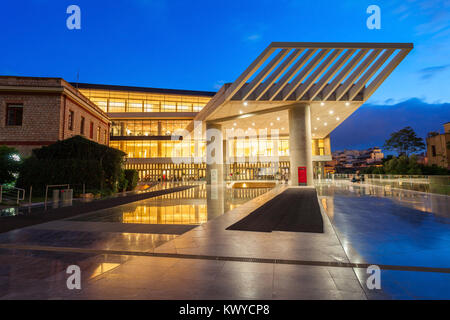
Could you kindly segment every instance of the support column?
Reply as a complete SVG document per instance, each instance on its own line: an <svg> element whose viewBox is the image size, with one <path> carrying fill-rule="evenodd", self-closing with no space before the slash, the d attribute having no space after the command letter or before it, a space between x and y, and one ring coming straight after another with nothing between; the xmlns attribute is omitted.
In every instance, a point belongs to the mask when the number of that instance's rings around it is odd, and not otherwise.
<svg viewBox="0 0 450 320"><path fill-rule="evenodd" d="M224 173L223 150L223 137L221 125L217 124L206 123L206 178L207 184L218 185L222 185L224 181Z"/></svg>
<svg viewBox="0 0 450 320"><path fill-rule="evenodd" d="M312 187L313 183L312 151L311 134L311 124L310 105L302 103L292 106L289 110L289 139L290 161L290 173L291 179L290 184L297 186L298 184L298 167L305 166L307 169L307 185Z"/></svg>

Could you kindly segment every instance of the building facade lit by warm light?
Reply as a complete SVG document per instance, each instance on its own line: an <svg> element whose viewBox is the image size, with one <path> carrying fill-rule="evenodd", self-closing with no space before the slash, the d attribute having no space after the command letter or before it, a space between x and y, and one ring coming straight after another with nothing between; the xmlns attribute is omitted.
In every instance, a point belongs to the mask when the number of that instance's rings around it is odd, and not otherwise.
<svg viewBox="0 0 450 320"><path fill-rule="evenodd" d="M78 134L124 151L127 155L125 167L138 170L140 179L144 181L185 180L206 180L208 184L219 184L227 180L252 180L283 179L295 184L311 185L314 178L324 174L326 162L331 161L330 133L366 101L413 48L413 44L385 43L326 43L272 42L233 83L226 83L216 92L182 90L79 83L69 84L61 79L4 77L0 87L1 107L0 143L15 144L19 141L32 141L31 134L38 140L46 138L45 129L54 133L44 141L33 142L33 146L43 145ZM49 93L56 97L58 111L47 109L45 101L39 100L42 95ZM34 125L37 120L45 123L40 130ZM22 81L28 81L25 90L20 89ZM372 161L380 161L378 153ZM20 114L24 117L22 122L17 120ZM44 119L48 110L51 116ZM207 136L216 131L217 136Z"/></svg>
<svg viewBox="0 0 450 320"><path fill-rule="evenodd" d="M105 145L109 144L110 119L104 111L64 80L59 78L0 76L0 145L7 145L15 148L24 156L29 156L33 149L54 143L59 140L63 140L76 135L81 135L88 139Z"/></svg>
<svg viewBox="0 0 450 320"><path fill-rule="evenodd" d="M186 127L212 98L215 92L164 89L78 83L71 83L83 94L103 110L111 118L110 146L121 150L127 153L127 160L126 167L138 170L140 179L154 181L162 180L185 179L199 180L205 178L206 172L206 167L203 160L201 164L172 164L172 157L190 158L195 152L195 144L197 144L200 152L200 157L205 158L206 148L205 140L195 141L172 140L172 135ZM238 162L229 164L230 177L234 179L254 180L262 176L266 178L282 172L288 175L289 169L289 138L287 133L281 133L278 139L254 137L239 138L229 141L228 153L235 158L264 157L271 157L276 155L279 160L279 167L275 168L268 163L254 162ZM324 161L331 157L330 140L328 135L325 139L312 139L312 151L314 156L319 156ZM322 165L322 161L317 161L317 166Z"/></svg>

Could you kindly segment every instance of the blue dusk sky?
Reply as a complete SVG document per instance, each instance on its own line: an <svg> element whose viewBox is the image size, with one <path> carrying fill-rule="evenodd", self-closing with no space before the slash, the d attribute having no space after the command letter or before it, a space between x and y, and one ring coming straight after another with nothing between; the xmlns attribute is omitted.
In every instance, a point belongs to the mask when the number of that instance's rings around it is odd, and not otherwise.
<svg viewBox="0 0 450 320"><path fill-rule="evenodd" d="M442 131L442 124L450 120L450 0L382 0L299 1L291 0L204 1L154 0L101 1L25 0L2 2L0 13L1 42L0 59L0 75L11 75L61 77L69 81L76 81L79 72L79 82L215 91L224 83L233 81L271 41L343 42L413 42L415 48L368 101L331 134L333 149L363 148L382 143L392 131L410 125L423 137L430 131ZM66 26L66 7L76 3L81 9L81 30L69 30ZM375 4L381 8L381 30L369 30L366 25L368 6Z"/></svg>

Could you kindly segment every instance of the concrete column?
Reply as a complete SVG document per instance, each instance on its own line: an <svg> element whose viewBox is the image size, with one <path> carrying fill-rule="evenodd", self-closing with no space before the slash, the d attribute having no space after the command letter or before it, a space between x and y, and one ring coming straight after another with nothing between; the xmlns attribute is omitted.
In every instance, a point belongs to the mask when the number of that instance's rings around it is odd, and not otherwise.
<svg viewBox="0 0 450 320"><path fill-rule="evenodd" d="M227 160L228 156L229 149L227 145L227 140L223 140L223 176L226 182L229 176L228 159Z"/></svg>
<svg viewBox="0 0 450 320"><path fill-rule="evenodd" d="M223 184L224 180L223 146L223 137L221 125L217 124L206 123L206 178L207 184L219 185Z"/></svg>
<svg viewBox="0 0 450 320"><path fill-rule="evenodd" d="M298 167L303 166L307 166L307 185L313 185L313 171L312 156L310 106L307 104L301 103L291 107L289 110L289 137L290 159L290 165L291 185L298 185Z"/></svg>

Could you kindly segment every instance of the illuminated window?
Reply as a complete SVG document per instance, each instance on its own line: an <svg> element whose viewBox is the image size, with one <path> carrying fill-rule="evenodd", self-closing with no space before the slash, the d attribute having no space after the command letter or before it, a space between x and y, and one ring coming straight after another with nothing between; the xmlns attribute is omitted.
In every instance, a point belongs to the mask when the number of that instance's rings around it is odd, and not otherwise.
<svg viewBox="0 0 450 320"><path fill-rule="evenodd" d="M100 126L98 126L97 131L97 137L96 135L97 142L100 142L100 134L101 130Z"/></svg>
<svg viewBox="0 0 450 320"><path fill-rule="evenodd" d="M163 107L162 112L176 112L176 104L164 104Z"/></svg>
<svg viewBox="0 0 450 320"><path fill-rule="evenodd" d="M105 112L107 112L107 99L99 98L90 98L91 101L99 107Z"/></svg>
<svg viewBox="0 0 450 320"><path fill-rule="evenodd" d="M187 105L178 105L177 107L177 111L180 112L188 112L192 110L192 107Z"/></svg>
<svg viewBox="0 0 450 320"><path fill-rule="evenodd" d="M142 101L130 100L128 104L128 112L142 112L143 110L143 103Z"/></svg>
<svg viewBox="0 0 450 320"><path fill-rule="evenodd" d="M109 112L125 112L125 100L113 99L111 99L109 103Z"/></svg>

